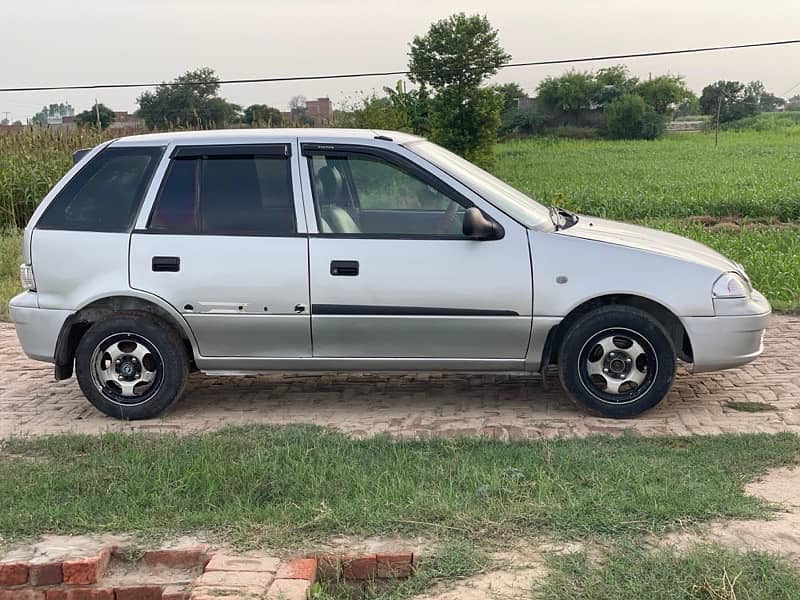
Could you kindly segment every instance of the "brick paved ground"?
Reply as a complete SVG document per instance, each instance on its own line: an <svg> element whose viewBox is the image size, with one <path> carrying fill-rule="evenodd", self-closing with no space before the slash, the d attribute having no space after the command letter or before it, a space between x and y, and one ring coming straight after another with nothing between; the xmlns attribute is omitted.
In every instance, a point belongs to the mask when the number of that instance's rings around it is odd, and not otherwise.
<svg viewBox="0 0 800 600"><path fill-rule="evenodd" d="M591 417L567 401L553 374L546 390L539 375L443 374L436 373L390 374L280 374L248 377L220 378L192 375L184 397L162 419L128 424L102 416L83 398L74 379L58 383L52 382L52 366L28 360L18 346L13 326L0 323L0 436L65 432L93 433L110 430L203 431L236 424L269 423L307 423L330 426L356 436L384 432L399 436L428 436L485 435L507 438L574 436L630 430L649 435L800 431L800 316L777 316L768 334L765 354L755 363L732 371L692 376L682 370L670 396L657 408L634 420L616 421ZM730 401L770 402L776 409L758 413L738 412L725 406Z"/></svg>

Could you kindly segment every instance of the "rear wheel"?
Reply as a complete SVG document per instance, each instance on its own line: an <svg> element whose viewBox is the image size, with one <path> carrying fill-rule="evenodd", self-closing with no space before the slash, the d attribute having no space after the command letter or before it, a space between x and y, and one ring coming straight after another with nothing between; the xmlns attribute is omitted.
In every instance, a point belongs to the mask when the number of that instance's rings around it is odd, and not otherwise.
<svg viewBox="0 0 800 600"><path fill-rule="evenodd" d="M145 313L125 313L93 324L81 339L76 350L76 375L82 391L89 401L103 413L116 418L133 420L153 418L159 415L179 397L184 388L188 372L188 358L183 342L171 327L157 318Z"/></svg>
<svg viewBox="0 0 800 600"><path fill-rule="evenodd" d="M675 378L676 358L671 339L662 325L647 313L637 308L615 305L600 308L581 317L574 323L563 339L559 353L560 376L563 385L571 398L603 416L615 418L634 417L658 404L668 393Z"/></svg>

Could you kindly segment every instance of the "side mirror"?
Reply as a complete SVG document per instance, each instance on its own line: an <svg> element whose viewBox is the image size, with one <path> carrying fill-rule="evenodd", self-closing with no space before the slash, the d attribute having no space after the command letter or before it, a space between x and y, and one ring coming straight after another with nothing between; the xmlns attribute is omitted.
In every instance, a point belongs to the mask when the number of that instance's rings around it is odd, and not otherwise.
<svg viewBox="0 0 800 600"><path fill-rule="evenodd" d="M474 240L494 240L501 239L504 235L504 231L501 225L490 219L477 207L471 207L465 211L462 231L464 236Z"/></svg>

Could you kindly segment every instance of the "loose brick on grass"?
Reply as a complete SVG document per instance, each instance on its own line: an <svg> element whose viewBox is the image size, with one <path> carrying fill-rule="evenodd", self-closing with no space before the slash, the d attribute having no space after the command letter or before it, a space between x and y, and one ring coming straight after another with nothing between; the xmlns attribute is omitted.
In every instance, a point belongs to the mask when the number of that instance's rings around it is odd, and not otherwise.
<svg viewBox="0 0 800 600"><path fill-rule="evenodd" d="M160 585L147 585L143 586L128 586L115 588L115 592L116 600L162 600L162 589Z"/></svg>
<svg viewBox="0 0 800 600"><path fill-rule="evenodd" d="M15 585L21 585L26 583L28 579L28 564L21 562L9 562L7 563L0 563L0 585L4 585L8 586Z"/></svg>
<svg viewBox="0 0 800 600"><path fill-rule="evenodd" d="M205 545L188 548L159 550L150 550L145 552L142 557L142 562L149 566L163 566L171 568L185 568L202 567L205 559L208 547Z"/></svg>
<svg viewBox="0 0 800 600"><path fill-rule="evenodd" d="M311 558L306 558L302 559L295 559L282 563L275 575L276 579L290 579L307 580L313 584L316 581L318 564L316 559Z"/></svg>
<svg viewBox="0 0 800 600"><path fill-rule="evenodd" d="M30 564L29 569L28 583L32 586L39 586L56 585L63 582L62 565L60 562L50 562L52 563Z"/></svg>
<svg viewBox="0 0 800 600"><path fill-rule="evenodd" d="M357 557L344 557L342 563L342 575L344 579L355 580L363 580L374 579L377 574L377 558L375 554L370 554Z"/></svg>
<svg viewBox="0 0 800 600"><path fill-rule="evenodd" d="M280 559L271 557L232 556L219 553L214 555L206 566L205 571L233 571L266 572L275 573L280 563Z"/></svg>
<svg viewBox="0 0 800 600"><path fill-rule="evenodd" d="M377 564L377 578L405 578L411 575L413 567L413 553L408 552L406 553L383 553L377 554L376 560Z"/></svg>
<svg viewBox="0 0 800 600"><path fill-rule="evenodd" d="M95 584L103 577L110 558L110 551L104 550L97 556L90 558L75 560L65 560L62 564L63 580L65 584L72 585L88 585Z"/></svg>
<svg viewBox="0 0 800 600"><path fill-rule="evenodd" d="M31 590L0 590L0 600L46 600L45 592L38 590Z"/></svg>
<svg viewBox="0 0 800 600"><path fill-rule="evenodd" d="M72 589L51 589L47 591L46 600L115 600L114 590L107 588L74 588Z"/></svg>

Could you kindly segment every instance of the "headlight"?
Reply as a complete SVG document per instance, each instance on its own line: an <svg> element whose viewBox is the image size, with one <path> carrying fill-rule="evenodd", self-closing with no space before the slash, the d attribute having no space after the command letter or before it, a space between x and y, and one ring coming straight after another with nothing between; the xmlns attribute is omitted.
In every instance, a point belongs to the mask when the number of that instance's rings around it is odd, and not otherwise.
<svg viewBox="0 0 800 600"><path fill-rule="evenodd" d="M733 272L729 272L721 275L715 282L712 291L713 298L727 299L738 298L749 298L751 291L750 286L744 277L737 273Z"/></svg>
<svg viewBox="0 0 800 600"><path fill-rule="evenodd" d="M22 264L19 271L20 275L20 279L23 289L30 291L35 291L36 287L33 270L31 265Z"/></svg>

